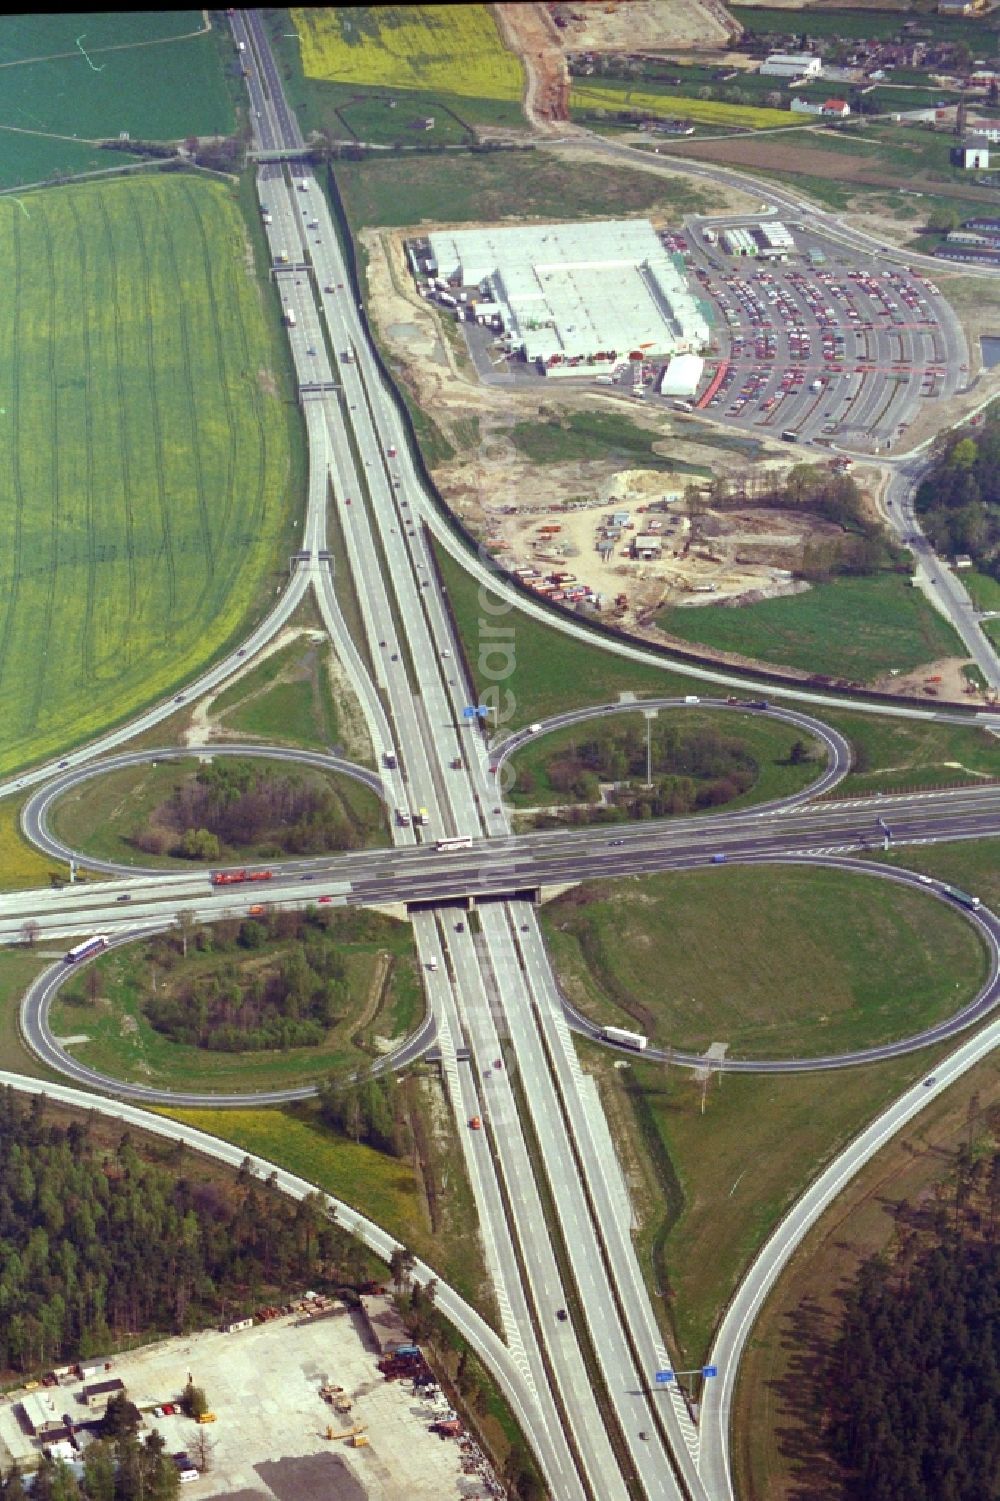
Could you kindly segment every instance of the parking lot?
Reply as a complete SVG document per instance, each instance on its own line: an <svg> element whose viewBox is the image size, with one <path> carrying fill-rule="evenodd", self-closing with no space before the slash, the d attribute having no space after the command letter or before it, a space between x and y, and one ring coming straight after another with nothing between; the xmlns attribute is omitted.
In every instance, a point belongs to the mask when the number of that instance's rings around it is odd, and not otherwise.
<svg viewBox="0 0 1000 1501"><path fill-rule="evenodd" d="M736 220L669 236L668 241L713 306L716 356L707 363L705 380L692 402L693 408L729 425L804 442L819 440L870 453L896 447L924 402L948 397L968 382L968 354L958 321L932 279L908 267L871 256L853 256L840 245L796 224L788 225L794 244L786 259L759 260L727 254L721 240L725 228L751 229L754 221Z"/></svg>

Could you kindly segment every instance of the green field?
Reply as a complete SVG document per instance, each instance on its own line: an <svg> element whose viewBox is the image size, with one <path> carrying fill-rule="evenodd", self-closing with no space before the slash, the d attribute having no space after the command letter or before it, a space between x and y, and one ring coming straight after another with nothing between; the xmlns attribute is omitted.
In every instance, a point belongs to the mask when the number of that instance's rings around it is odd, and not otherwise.
<svg viewBox="0 0 1000 1501"><path fill-rule="evenodd" d="M176 1042L149 1025L141 1006L142 991L156 971L146 950L138 946L117 950L96 962L101 992L96 1000L88 999L85 977L60 992L51 1009L51 1025L56 1036L87 1036L88 1042L72 1047L73 1056L112 1077L142 1081L167 1088L230 1093L256 1091L318 1081L328 1074L365 1066L372 1057L371 1036L402 1039L417 1025L423 1013L422 990L409 925L375 916L380 931L374 940L344 940L341 950L347 969L349 997L343 1020L332 1027L321 1046L225 1053ZM191 977L220 970L220 956L190 952L184 968ZM284 951L280 942L243 958L249 975L262 957ZM247 902L261 894L256 888Z"/></svg>
<svg viewBox="0 0 1000 1501"><path fill-rule="evenodd" d="M961 783L972 784L1000 776L1000 744L994 735L980 727L905 720L824 708L821 717L851 740L854 767L833 795L857 795L868 792L888 792Z"/></svg>
<svg viewBox="0 0 1000 1501"><path fill-rule="evenodd" d="M952 629L907 581L895 575L841 580L813 587L803 594L737 607L669 607L658 614L657 625L670 635L682 641L739 654L766 663L797 668L867 683L894 669L905 671L946 656L966 656L962 642Z"/></svg>
<svg viewBox="0 0 1000 1501"><path fill-rule="evenodd" d="M949 1015L974 994L986 974L985 953L976 933L957 911L918 892L833 869L734 867L681 873L595 884L569 892L542 911L546 935L563 990L596 1020L637 1028L664 1046L699 1052L715 1041L728 1043L731 1056L756 1058L810 1056L848 1051L907 1036Z"/></svg>
<svg viewBox="0 0 1000 1501"><path fill-rule="evenodd" d="M203 11L26 15L6 19L0 45L0 137L4 148L0 164L0 187L40 181L55 170L74 172L113 167L131 159L116 152L101 152L88 143L129 132L134 139L178 140L191 135L228 134L235 125L231 93L236 80L226 79L226 67L235 68L235 53L224 22L222 35L204 29Z"/></svg>
<svg viewBox="0 0 1000 1501"><path fill-rule="evenodd" d="M966 40L972 48L990 47L990 32L995 30L995 23L937 16L930 7L920 6L918 15L911 7L901 12L899 8L886 9L867 4L863 7L845 8L798 6L793 13L786 9L749 5L729 5L729 11L745 30L755 35L766 34L825 37L888 39L899 36L904 22L913 19L937 41Z"/></svg>
<svg viewBox="0 0 1000 1501"><path fill-rule="evenodd" d="M419 225L423 219L455 223L488 221L509 218L516 206L517 219L575 218L638 215L674 220L686 213L709 211L719 197L713 190L702 191L683 178L669 178L617 166L612 176L603 166L574 160L571 171L558 156L538 149L477 156L465 153L400 160L374 158L361 163L344 162L337 165L337 180L352 227Z"/></svg>
<svg viewBox="0 0 1000 1501"><path fill-rule="evenodd" d="M55 835L85 856L145 867L191 869L191 860L143 851L134 839L149 827L152 816L182 784L192 781L200 763L177 754L166 764L149 763L108 773L70 790L53 805L50 824ZM253 760L255 770L297 780L307 787L329 791L346 825L355 833L358 848L383 846L390 842L382 805L372 790L346 777L288 762ZM221 846L217 863L237 863L241 860L267 860L275 856L271 840L239 848Z"/></svg>
<svg viewBox="0 0 1000 1501"><path fill-rule="evenodd" d="M48 945L39 944L37 954L20 947L0 950L0 1070L55 1080L62 1077L38 1061L23 1043L18 1020L21 999L25 989L52 960L61 956L67 945L60 940Z"/></svg>
<svg viewBox="0 0 1000 1501"><path fill-rule="evenodd" d="M571 115L581 119L627 110L664 118L683 117L701 125L713 127L716 131L777 128L788 129L804 124L807 117L791 114L785 109L756 105L752 103L739 104L687 95L673 87L645 81L633 82L604 77L600 79L574 79L570 94Z"/></svg>
<svg viewBox="0 0 1000 1501"><path fill-rule="evenodd" d="M286 356L247 264L248 240L232 191L213 182L176 175L129 179L0 201L0 268L9 293L0 312L0 422L8 456L0 478L0 716L5 724L0 769L6 771L82 740L184 682L238 634L275 594L274 564L292 540L293 460L301 442L297 418L275 386Z"/></svg>
<svg viewBox="0 0 1000 1501"><path fill-rule="evenodd" d="M753 788L724 804L728 810L790 795L816 779L826 762L822 747L788 724L767 717L686 707L661 711L661 716L685 732L714 730L727 739L738 739L753 758L757 773ZM605 744L613 739L621 743L625 728L644 730L644 721L635 714L604 718L561 729L532 741L509 761L516 779L506 795L515 808L574 803L573 794L553 788L547 773L549 764L582 743L597 737ZM806 763L788 764L792 744L804 738L815 759ZM529 791L522 788L525 772L532 778Z"/></svg>
<svg viewBox="0 0 1000 1501"><path fill-rule="evenodd" d="M663 444L662 434L639 427L628 418L612 412L589 411L569 413L560 418L534 422L516 422L508 434L514 445L537 464L558 463L591 459L609 461L628 459L649 468L705 476L710 473L709 469L662 454L653 446Z"/></svg>

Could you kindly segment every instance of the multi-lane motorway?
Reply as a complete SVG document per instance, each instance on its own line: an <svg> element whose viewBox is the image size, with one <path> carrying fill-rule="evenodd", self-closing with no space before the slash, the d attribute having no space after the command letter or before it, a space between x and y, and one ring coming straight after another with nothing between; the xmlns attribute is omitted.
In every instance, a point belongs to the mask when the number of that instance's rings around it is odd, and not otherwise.
<svg viewBox="0 0 1000 1501"><path fill-rule="evenodd" d="M512 839L496 787L505 746L489 754L483 736L462 721L468 693L428 549L428 529L456 545L418 480L393 395L383 383L366 337L325 198L307 167L275 161L261 165L258 182L276 284L286 316L309 446L308 506L301 552L282 601L245 644L177 698L65 761L70 774L228 677L277 630L309 587L361 703L379 763L378 783L391 810L428 810L422 837L469 836L471 847L445 853L426 847L410 823L394 826L397 849L281 867L268 889L271 901L301 904L304 890L345 902L419 901L412 921L430 1002L427 1031L408 1048L436 1038L501 1316L505 1347L487 1352L532 1442L552 1496L602 1501L628 1495L694 1501L727 1494L725 1398L699 1433L675 1382L664 1395L651 1393L652 1373L670 1363L631 1243L626 1193L602 1115L581 1076L567 1020L530 902L515 894L568 880L707 864L711 859L826 858L884 840L887 817L898 840L975 837L1000 829L1000 793L979 789L884 802L798 805L617 831L614 841L570 830ZM153 929L189 910L210 918L247 904L240 892L213 889L205 874L133 873L111 882L3 898L0 937L14 939L30 917L43 935L105 931L124 937ZM231 20L246 68L257 146L273 150L301 145L258 15L237 11ZM351 574L363 629L359 640L347 631L334 576L330 537ZM456 920L456 904L480 900L478 931ZM827 779L843 770L845 747L829 736ZM46 839L44 800L31 805L27 824ZM733 1375L746 1318L729 1346ZM44 997L32 1015L44 1046ZM822 704L824 696L796 690L782 695ZM52 771L43 767L17 784L40 784ZM728 683L727 674L704 670L703 680Z"/></svg>

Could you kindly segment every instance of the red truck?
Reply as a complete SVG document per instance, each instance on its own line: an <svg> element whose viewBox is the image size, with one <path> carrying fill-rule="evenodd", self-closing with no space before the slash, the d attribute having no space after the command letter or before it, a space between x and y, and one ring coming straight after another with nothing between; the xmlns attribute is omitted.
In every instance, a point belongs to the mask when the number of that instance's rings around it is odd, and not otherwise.
<svg viewBox="0 0 1000 1501"><path fill-rule="evenodd" d="M244 868L239 870L217 871L212 873L211 881L214 886L219 886L269 880L273 878L273 872L269 870L248 871Z"/></svg>

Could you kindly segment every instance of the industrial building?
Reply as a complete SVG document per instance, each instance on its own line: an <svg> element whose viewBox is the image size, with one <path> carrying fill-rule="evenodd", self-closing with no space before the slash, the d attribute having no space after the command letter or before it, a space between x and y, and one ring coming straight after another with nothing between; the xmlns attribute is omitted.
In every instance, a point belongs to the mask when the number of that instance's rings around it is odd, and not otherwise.
<svg viewBox="0 0 1000 1501"><path fill-rule="evenodd" d="M808 53L790 54L777 53L768 56L760 66L760 75L767 76L796 78L803 77L819 77L822 72L822 63L819 57Z"/></svg>
<svg viewBox="0 0 1000 1501"><path fill-rule="evenodd" d="M449 287L467 289L457 295L477 312L482 298L495 310L515 350L548 374L582 374L609 368L621 356L650 359L705 348L710 338L707 320L676 260L662 244L649 221L638 219L440 232L429 235L429 253L420 264Z"/></svg>

